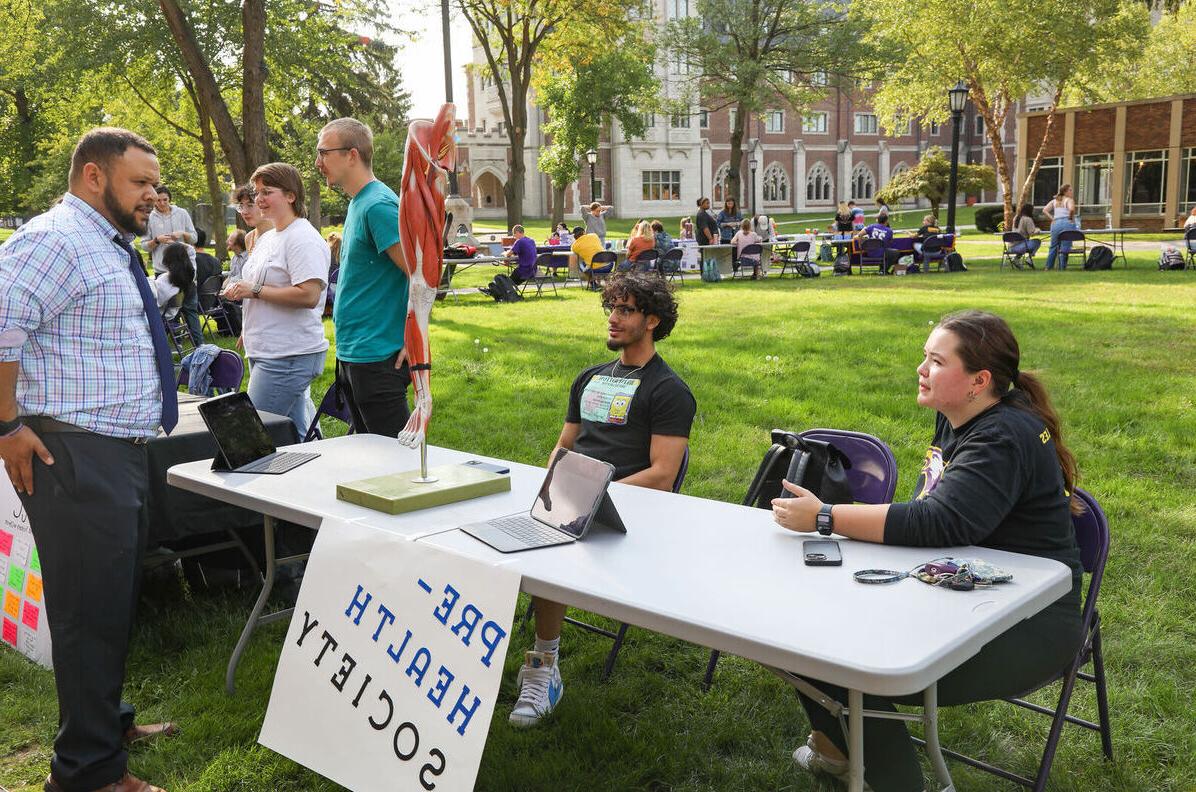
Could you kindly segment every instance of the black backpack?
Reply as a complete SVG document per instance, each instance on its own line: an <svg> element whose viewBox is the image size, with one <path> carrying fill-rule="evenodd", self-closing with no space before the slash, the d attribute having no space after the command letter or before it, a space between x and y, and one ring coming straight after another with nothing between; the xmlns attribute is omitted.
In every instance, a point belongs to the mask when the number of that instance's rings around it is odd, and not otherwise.
<svg viewBox="0 0 1196 792"><path fill-rule="evenodd" d="M945 267L948 272L966 272L967 268L961 255L957 252L950 252L945 259Z"/></svg>
<svg viewBox="0 0 1196 792"><path fill-rule="evenodd" d="M852 465L843 453L831 443L801 437L796 433L775 429L771 433L772 445L759 466L743 502L747 505L771 510L771 501L778 497L790 497L779 482L784 479L810 490L825 503L851 503L855 500L845 472Z"/></svg>
<svg viewBox="0 0 1196 792"><path fill-rule="evenodd" d="M1083 270L1111 270L1114 256L1112 249L1103 245L1097 245L1089 252L1088 257L1083 266Z"/></svg>
<svg viewBox="0 0 1196 792"><path fill-rule="evenodd" d="M833 267L833 274L838 275L850 275L851 271L850 254L846 253L841 253L835 260Z"/></svg>
<svg viewBox="0 0 1196 792"><path fill-rule="evenodd" d="M517 287L511 278L505 274L500 274L495 276L489 285L488 292L497 302L510 303L521 301L524 298L519 293Z"/></svg>

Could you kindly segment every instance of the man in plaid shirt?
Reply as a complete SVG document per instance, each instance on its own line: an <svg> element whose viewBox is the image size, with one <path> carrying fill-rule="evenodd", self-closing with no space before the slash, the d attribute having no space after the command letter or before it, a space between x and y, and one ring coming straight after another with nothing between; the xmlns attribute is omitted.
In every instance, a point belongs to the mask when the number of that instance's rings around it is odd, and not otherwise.
<svg viewBox="0 0 1196 792"><path fill-rule="evenodd" d="M25 507L41 559L60 716L46 792L152 792L157 789L127 773L127 742L173 732L173 725L134 726L132 708L120 701L146 531L143 509L148 487L146 442L162 426L169 431L177 419L173 372L157 307L131 241L144 230L156 195L160 167L153 147L138 135L123 129L101 128L84 134L73 153L68 191L61 203L18 230L0 250L0 458Z"/></svg>

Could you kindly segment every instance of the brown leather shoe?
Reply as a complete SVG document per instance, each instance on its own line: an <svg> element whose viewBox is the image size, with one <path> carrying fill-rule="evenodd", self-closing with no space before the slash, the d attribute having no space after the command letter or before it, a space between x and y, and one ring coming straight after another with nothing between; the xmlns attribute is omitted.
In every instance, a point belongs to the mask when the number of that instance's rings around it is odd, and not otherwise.
<svg viewBox="0 0 1196 792"><path fill-rule="evenodd" d="M123 735L123 742L128 748L138 743L148 742L160 738L166 738L174 736L179 730L177 724L170 722L131 726Z"/></svg>
<svg viewBox="0 0 1196 792"><path fill-rule="evenodd" d="M165 792L165 790L147 783L126 772L124 776L117 782L104 786L94 792ZM64 792L52 775L47 776L44 786L44 792Z"/></svg>

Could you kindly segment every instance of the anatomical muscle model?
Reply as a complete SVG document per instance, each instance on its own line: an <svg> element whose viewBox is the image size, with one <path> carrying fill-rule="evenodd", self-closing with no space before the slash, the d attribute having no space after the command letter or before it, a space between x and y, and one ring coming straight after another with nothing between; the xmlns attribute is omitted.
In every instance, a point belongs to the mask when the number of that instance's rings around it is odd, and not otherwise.
<svg viewBox="0 0 1196 792"><path fill-rule="evenodd" d="M405 328L405 348L414 388L414 409L398 440L405 445L414 448L423 444L431 416L429 318L441 276L445 219L445 198L440 184L447 171L454 167L455 153L454 135L455 106L445 103L434 121L416 120L409 124L400 199L399 226L405 269L410 280L408 313Z"/></svg>

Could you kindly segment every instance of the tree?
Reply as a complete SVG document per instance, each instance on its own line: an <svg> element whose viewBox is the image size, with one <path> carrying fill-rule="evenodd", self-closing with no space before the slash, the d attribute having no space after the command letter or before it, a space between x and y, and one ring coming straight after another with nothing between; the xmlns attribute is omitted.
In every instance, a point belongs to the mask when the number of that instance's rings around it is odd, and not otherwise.
<svg viewBox="0 0 1196 792"><path fill-rule="evenodd" d="M1173 4L1170 13L1162 14L1151 30L1145 48L1138 50L1139 55L1102 71L1094 90L1095 96L1100 101L1113 102L1191 93L1196 93L1196 0L1185 0Z"/></svg>
<svg viewBox="0 0 1196 792"><path fill-rule="evenodd" d="M606 0L600 3L578 3L573 0L456 0L459 9L469 25L486 58L486 69L498 92L510 148L508 177L504 188L509 226L521 222L526 168L524 148L527 134L528 106L534 63L570 38L562 33L575 28L591 31L590 42L615 42L627 28L629 20L642 19L647 12L646 0Z"/></svg>
<svg viewBox="0 0 1196 792"><path fill-rule="evenodd" d="M919 162L913 167L894 176L890 182L876 193L876 201L892 205L906 198L923 197L930 202L933 213L937 216L940 204L948 198L950 167L950 162L939 147L933 146L926 150ZM975 193L996 188L996 176L992 166L973 164L959 164L958 169L958 190L963 193Z"/></svg>
<svg viewBox="0 0 1196 792"><path fill-rule="evenodd" d="M558 51L572 56L542 59L533 76L533 85L541 105L548 108L548 119L543 129L551 141L540 153L538 168L550 177L553 186L552 221L554 227L564 219L564 191L577 179L580 159L585 151L598 148L601 128L613 117L618 120L627 139L643 135L645 131L644 113L656 107L659 84L653 72L655 49L644 39L642 26L630 26L620 40L602 48L582 47L585 31L573 30L579 39L577 47L563 46Z"/></svg>
<svg viewBox="0 0 1196 792"><path fill-rule="evenodd" d="M730 107L736 108L735 122L731 130L728 188L731 195L739 195L742 146L749 119L781 103L800 112L827 94L832 76L871 75L878 64L877 54L865 46L858 13L848 14L848 5L837 0L698 0L696 15L669 22L662 38L662 48L698 69L698 85L707 106L714 110Z"/></svg>
<svg viewBox="0 0 1196 792"><path fill-rule="evenodd" d="M1112 68L1143 47L1149 24L1147 7L1131 0L973 0L963 4L951 0L890 0L860 5L858 10L872 22L870 38L876 46L904 54L903 60L896 63L872 100L886 127L891 129L910 119L941 122L948 121L947 90L962 77L978 114L984 118L986 132L1004 195L1006 228L1012 226L1014 207L1024 202L1033 185L1060 101L1066 93L1079 96L1090 93L1101 71ZM1002 139L1007 117L1023 97L1046 87L1052 95L1042 138L1027 142L1033 157L1024 183L1015 186ZM911 20L951 20L948 37L928 34L925 26L910 24Z"/></svg>

